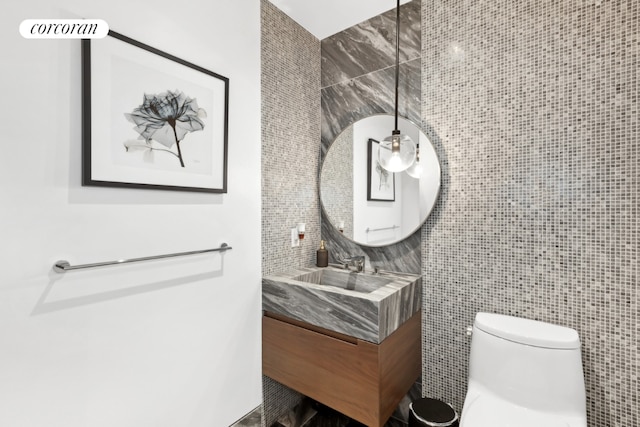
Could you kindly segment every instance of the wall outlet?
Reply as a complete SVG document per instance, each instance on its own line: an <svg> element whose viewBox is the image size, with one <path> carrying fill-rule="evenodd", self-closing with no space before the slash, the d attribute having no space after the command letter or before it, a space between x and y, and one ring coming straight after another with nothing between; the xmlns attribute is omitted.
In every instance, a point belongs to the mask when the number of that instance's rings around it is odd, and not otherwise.
<svg viewBox="0 0 640 427"><path fill-rule="evenodd" d="M298 229L296 228L292 228L291 231L291 247L298 247L300 246L300 242L298 234Z"/></svg>

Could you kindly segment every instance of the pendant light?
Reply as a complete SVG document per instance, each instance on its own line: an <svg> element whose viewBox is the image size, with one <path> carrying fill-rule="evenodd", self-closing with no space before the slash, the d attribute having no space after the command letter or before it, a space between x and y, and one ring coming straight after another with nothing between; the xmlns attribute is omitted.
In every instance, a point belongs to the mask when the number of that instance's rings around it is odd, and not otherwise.
<svg viewBox="0 0 640 427"><path fill-rule="evenodd" d="M414 178L419 179L421 176L423 172L423 167L420 161L419 144L420 143L416 144L416 155L414 163L407 169L406 168L406 173L410 176Z"/></svg>
<svg viewBox="0 0 640 427"><path fill-rule="evenodd" d="M414 162L416 154L416 148L415 144L409 136L401 134L398 128L398 97L399 75L399 54L400 32L400 0L397 0L396 17L396 55L395 78L395 128L392 132L392 135L385 138L381 143L378 152L378 161L383 168L391 172L402 172L411 166Z"/></svg>

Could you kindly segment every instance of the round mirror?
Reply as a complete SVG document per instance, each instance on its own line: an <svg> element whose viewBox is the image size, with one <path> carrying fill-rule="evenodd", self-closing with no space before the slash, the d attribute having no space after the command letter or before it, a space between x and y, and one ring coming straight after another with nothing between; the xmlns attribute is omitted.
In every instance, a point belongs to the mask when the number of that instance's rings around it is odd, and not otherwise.
<svg viewBox="0 0 640 427"><path fill-rule="evenodd" d="M411 168L412 176L406 172L390 173L379 166L377 152L380 142L394 130L394 117L389 115L376 115L358 121L344 130L329 147L321 168L320 185L320 198L323 209L330 223L346 237L361 245L370 246L383 246L399 242L414 233L424 222L435 204L440 189L440 166L435 150L428 138L416 125L405 119L399 117L398 126L402 134L409 135L418 146L418 156L422 171L418 176L415 172L416 168Z"/></svg>

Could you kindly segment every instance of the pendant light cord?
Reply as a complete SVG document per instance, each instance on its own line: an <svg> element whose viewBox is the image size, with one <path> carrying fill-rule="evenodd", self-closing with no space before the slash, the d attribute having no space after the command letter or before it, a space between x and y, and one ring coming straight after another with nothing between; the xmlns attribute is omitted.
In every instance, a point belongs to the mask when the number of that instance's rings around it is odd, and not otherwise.
<svg viewBox="0 0 640 427"><path fill-rule="evenodd" d="M396 17L396 58L395 81L395 130L398 131L398 105L399 71L399 54L400 32L400 0L397 0Z"/></svg>

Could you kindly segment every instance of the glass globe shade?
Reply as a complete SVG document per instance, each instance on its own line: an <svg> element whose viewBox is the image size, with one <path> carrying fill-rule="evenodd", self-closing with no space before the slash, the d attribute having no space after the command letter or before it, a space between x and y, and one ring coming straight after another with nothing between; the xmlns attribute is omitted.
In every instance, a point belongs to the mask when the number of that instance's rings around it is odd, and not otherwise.
<svg viewBox="0 0 640 427"><path fill-rule="evenodd" d="M418 159L416 159L416 160L406 171L407 174L412 177L418 179L420 178L423 172L423 167L421 163L420 163Z"/></svg>
<svg viewBox="0 0 640 427"><path fill-rule="evenodd" d="M408 135L399 134L399 131L393 131L392 135L384 139L380 144L378 152L378 161L383 168L391 172L402 172L411 166L414 162L416 155L416 145Z"/></svg>

